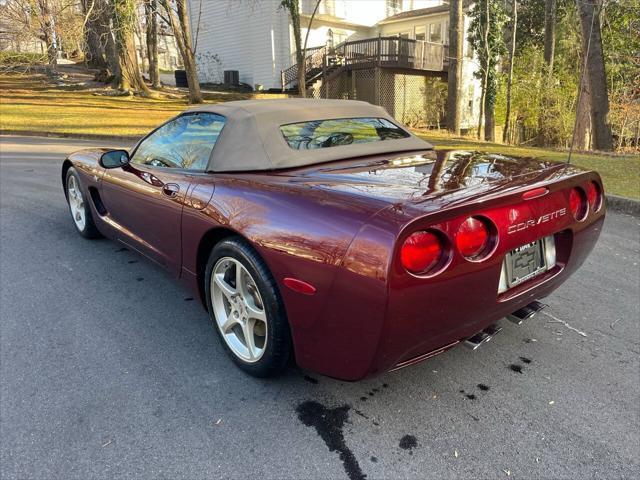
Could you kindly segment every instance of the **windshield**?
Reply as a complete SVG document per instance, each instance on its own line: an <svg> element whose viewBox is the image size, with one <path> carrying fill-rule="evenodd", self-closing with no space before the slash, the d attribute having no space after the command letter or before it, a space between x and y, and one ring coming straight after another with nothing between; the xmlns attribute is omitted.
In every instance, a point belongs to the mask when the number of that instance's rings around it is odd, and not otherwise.
<svg viewBox="0 0 640 480"><path fill-rule="evenodd" d="M388 120L383 118L348 118L346 119L339 119L319 120L282 125L280 129L289 146L294 149L303 150L325 148L346 145L406 138L411 135Z"/></svg>

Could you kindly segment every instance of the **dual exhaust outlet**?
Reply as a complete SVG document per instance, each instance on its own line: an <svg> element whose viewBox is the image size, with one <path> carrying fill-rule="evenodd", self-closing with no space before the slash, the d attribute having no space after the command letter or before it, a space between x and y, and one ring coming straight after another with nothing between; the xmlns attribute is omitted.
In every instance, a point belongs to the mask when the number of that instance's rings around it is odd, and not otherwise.
<svg viewBox="0 0 640 480"><path fill-rule="evenodd" d="M488 342L498 333L503 329L496 325L492 325L464 341L464 345L471 350L476 350L482 345ZM521 324L534 316L546 306L537 301L534 301L526 306L508 315L507 314L507 319L517 325Z"/></svg>

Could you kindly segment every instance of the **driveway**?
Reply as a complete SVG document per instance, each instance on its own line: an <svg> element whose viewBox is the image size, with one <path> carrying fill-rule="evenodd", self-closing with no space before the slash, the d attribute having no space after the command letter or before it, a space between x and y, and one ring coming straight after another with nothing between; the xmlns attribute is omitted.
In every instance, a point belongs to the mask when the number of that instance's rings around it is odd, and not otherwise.
<svg viewBox="0 0 640 480"><path fill-rule="evenodd" d="M461 346L419 365L359 383L341 382L293 369L280 379L260 380L245 376L228 360L201 305L174 280L146 260L110 241L87 241L75 233L62 192L59 169L65 153L93 144L70 140L2 136L0 160L0 391L1 477L52 479L122 478L339 478L637 478L640 473L640 312L640 219L609 212L600 242L581 270L546 301L548 309L520 327L503 320L504 330L487 345L472 353Z"/></svg>

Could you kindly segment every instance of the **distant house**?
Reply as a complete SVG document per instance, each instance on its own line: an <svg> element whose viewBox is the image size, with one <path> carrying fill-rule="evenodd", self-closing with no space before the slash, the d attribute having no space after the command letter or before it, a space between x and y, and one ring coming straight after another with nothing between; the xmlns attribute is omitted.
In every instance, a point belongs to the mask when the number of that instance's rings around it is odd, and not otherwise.
<svg viewBox="0 0 640 480"><path fill-rule="evenodd" d="M434 125L441 121L448 67L449 23L449 5L441 0L322 0L308 32L307 54L305 68L308 94L317 98L356 98L384 106L393 116L406 123L417 125ZM274 89L289 89L297 86L297 67L295 63L295 45L287 11L279 7L280 0L241 1L223 0L212 2L190 1L192 28L197 45L196 59L201 82L222 83L224 70L237 70L240 81L255 88ZM463 69L463 129L476 125L480 99L480 83L473 75L476 65L471 47L465 41ZM317 0L300 0L303 42ZM470 20L465 18L465 33Z"/></svg>
<svg viewBox="0 0 640 480"><path fill-rule="evenodd" d="M32 53L46 55L47 49L45 42L29 35L24 32L20 25L15 25L10 23L5 20L0 20L0 52L4 51L18 53Z"/></svg>
<svg viewBox="0 0 640 480"><path fill-rule="evenodd" d="M176 45L175 38L170 32L164 31L160 31L158 35L158 65L160 70L174 70L182 67L182 61ZM134 37L138 61L144 71L148 72L148 55L145 35L137 35Z"/></svg>

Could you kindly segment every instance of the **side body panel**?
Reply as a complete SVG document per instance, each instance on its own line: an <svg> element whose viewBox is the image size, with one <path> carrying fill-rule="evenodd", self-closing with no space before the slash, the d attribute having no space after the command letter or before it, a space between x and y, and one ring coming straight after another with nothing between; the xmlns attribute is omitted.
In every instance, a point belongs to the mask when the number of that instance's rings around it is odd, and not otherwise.
<svg viewBox="0 0 640 480"><path fill-rule="evenodd" d="M100 218L116 231L116 237L129 246L139 251L166 268L175 275L179 275L181 264L181 229L182 211L190 181L190 177L184 171L129 164L122 168L110 169L105 170L100 187L101 198L107 213Z"/></svg>
<svg viewBox="0 0 640 480"><path fill-rule="evenodd" d="M346 297L333 298L330 292L343 291L333 285L347 249L366 221L387 204L361 198L350 201L320 189L297 185L297 180L284 177L272 179L267 183L264 175L256 176L211 175L207 178L194 177L194 184L208 185L212 178L215 186L210 202L201 210L185 207L183 218L183 278L195 289L199 289L198 280L202 278L202 267L197 261L201 240L210 231L220 229L237 233L250 241L265 261L278 284L285 304L293 336L296 361L303 367L311 368L319 363L329 362L333 352L338 352L344 346L339 336L330 334L342 327L349 329L351 324L349 309L359 310L358 319L365 311L359 308L357 298L352 305ZM315 295L305 295L282 286L284 277L293 277L310 283L318 289ZM367 343L367 349L376 343L375 328ZM375 298L380 307L384 306L384 293ZM383 308L377 308L377 315L383 314ZM198 192L206 192L205 186L198 188ZM344 336L351 342L352 334ZM366 307L375 308L370 301ZM357 353L353 358L359 361ZM360 289L364 285L353 286Z"/></svg>

